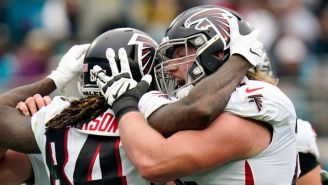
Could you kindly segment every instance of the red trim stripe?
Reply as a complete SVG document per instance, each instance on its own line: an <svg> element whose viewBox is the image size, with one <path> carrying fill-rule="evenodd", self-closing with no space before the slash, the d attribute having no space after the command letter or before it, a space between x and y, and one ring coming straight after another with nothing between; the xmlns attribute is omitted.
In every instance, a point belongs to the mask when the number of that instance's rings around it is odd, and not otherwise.
<svg viewBox="0 0 328 185"><path fill-rule="evenodd" d="M48 142L49 147L49 151L50 155L51 165L54 165L55 161L54 163L53 153L53 149L51 145L51 142Z"/></svg>
<svg viewBox="0 0 328 185"><path fill-rule="evenodd" d="M65 129L64 138L64 148L65 158L62 168L62 172L65 178L67 183L70 185L71 185L71 184L66 174L64 168L65 170L65 167L67 164L69 156L68 151L68 134L69 128L67 128Z"/></svg>
<svg viewBox="0 0 328 185"><path fill-rule="evenodd" d="M245 185L254 185L254 179L251 168L247 160L245 160Z"/></svg>
<svg viewBox="0 0 328 185"><path fill-rule="evenodd" d="M119 145L120 143L120 138L118 138L115 142L115 153L117 164L118 173L118 177L122 177L122 185L127 185L127 180L125 176L123 176L122 163L120 155Z"/></svg>
<svg viewBox="0 0 328 185"><path fill-rule="evenodd" d="M98 144L98 145L95 152L92 157L88 168L87 176L88 182L91 182L93 180L92 177L92 172L94 165L96 159L100 152L101 146L101 144Z"/></svg>
<svg viewBox="0 0 328 185"><path fill-rule="evenodd" d="M123 175L122 168L122 164L119 151L120 138L118 138L115 142L115 153L117 164L118 173L118 177L122 177Z"/></svg>

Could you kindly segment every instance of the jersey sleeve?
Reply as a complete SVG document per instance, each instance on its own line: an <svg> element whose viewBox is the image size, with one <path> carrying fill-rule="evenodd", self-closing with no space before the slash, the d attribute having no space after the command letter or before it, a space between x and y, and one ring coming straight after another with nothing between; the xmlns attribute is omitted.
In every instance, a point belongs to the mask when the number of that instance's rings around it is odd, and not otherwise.
<svg viewBox="0 0 328 185"><path fill-rule="evenodd" d="M161 107L167 104L177 101L177 99L173 97L171 97L164 93L159 91L151 91L149 92L148 92L142 96L138 104L139 109L145 116L145 118L147 118L155 111Z"/></svg>
<svg viewBox="0 0 328 185"><path fill-rule="evenodd" d="M264 82L250 80L246 85L239 87L233 92L229 101L226 107L225 111L238 115L242 117L246 117L265 122L272 124L278 123L287 118L296 120L296 115L294 107L292 103L288 97L275 86Z"/></svg>
<svg viewBox="0 0 328 185"><path fill-rule="evenodd" d="M58 114L64 109L69 106L69 102L64 100L62 97L59 96L54 98L50 104L40 109L37 113L32 116L31 121L31 126L36 140L41 153L44 153L45 151L46 136L45 135L46 123L52 118L56 115Z"/></svg>
<svg viewBox="0 0 328 185"><path fill-rule="evenodd" d="M316 141L316 134L313 129L310 123L301 119L297 119L297 128L298 126L297 133L297 151L303 153L309 153L315 156L318 161L319 156L319 152L318 147Z"/></svg>

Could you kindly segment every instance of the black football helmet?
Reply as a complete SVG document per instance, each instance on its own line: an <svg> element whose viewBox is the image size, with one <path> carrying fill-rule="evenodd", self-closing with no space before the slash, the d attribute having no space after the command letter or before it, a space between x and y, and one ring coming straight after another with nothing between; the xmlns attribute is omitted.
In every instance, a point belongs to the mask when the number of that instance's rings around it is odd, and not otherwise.
<svg viewBox="0 0 328 185"><path fill-rule="evenodd" d="M91 71L95 65L99 65L102 69L106 71L106 75L110 76L112 75L109 63L106 57L106 52L107 48L112 48L117 56L115 58L118 63L118 68L120 69L119 61L118 56L118 49L123 48L126 50L132 75L136 81L140 81L143 75L153 72L155 50L157 49L158 45L150 36L143 32L139 30L131 28L117 28L119 29L114 29L101 34L95 39L93 41L87 51L84 59L83 68L83 73L81 79L78 83L80 94L83 96L97 95L101 95L100 91L96 83L95 77L91 75Z"/></svg>
<svg viewBox="0 0 328 185"><path fill-rule="evenodd" d="M249 34L253 29L249 23L237 13L231 10L222 7L211 5L205 5L192 8L183 12L174 20L166 31L165 37L162 40L156 53L156 57L160 63L155 68L156 83L161 90L168 93L173 93L180 89L196 82L206 76L211 74L224 64L230 58L230 31L228 19L232 17L237 17L240 33L243 35ZM189 64L188 71L188 79L184 85L178 84L170 74L165 70L173 64L176 65ZM173 55L176 48L183 46L186 50L186 57L176 58ZM187 47L192 47L196 49L196 53L189 55L187 52Z"/></svg>

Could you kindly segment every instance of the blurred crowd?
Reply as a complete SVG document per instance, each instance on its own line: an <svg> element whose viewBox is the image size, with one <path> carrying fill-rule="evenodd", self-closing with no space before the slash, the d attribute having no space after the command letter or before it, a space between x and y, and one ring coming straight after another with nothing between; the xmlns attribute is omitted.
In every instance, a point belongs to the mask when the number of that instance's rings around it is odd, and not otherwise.
<svg viewBox="0 0 328 185"><path fill-rule="evenodd" d="M111 28L124 27L132 27L140 29L153 36L158 42L164 34L165 29L177 14L186 9L198 5L208 4L225 6L238 12L251 22L254 28L261 30L260 39L267 49L275 72L280 81L279 86L294 102L299 117L306 120L310 121L317 132L319 138L328 137L328 116L326 106L328 102L328 1L324 0L261 0L257 1L245 0L232 0L228 1L220 0L124 0L98 0L94 1L88 0L0 0L0 93L10 88L33 82L48 74L57 63L59 58L74 44L88 43L101 33Z"/></svg>

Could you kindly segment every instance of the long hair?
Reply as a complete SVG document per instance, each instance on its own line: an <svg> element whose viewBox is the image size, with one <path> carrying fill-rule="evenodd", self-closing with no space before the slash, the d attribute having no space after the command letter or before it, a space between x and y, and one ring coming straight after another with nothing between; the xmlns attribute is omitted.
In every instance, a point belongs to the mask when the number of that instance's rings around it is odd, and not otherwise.
<svg viewBox="0 0 328 185"><path fill-rule="evenodd" d="M73 101L69 104L71 105L65 109L59 114L57 115L46 123L46 134L47 134L49 130L54 130L63 128L67 126L81 124L88 122L97 117L107 110L109 107L104 98L105 97L97 96L90 96L88 97Z"/></svg>
<svg viewBox="0 0 328 185"><path fill-rule="evenodd" d="M246 75L249 79L254 80L263 81L269 83L273 85L277 85L279 81L276 77L273 76L268 74L267 72L259 71L251 70L253 71L248 71Z"/></svg>

